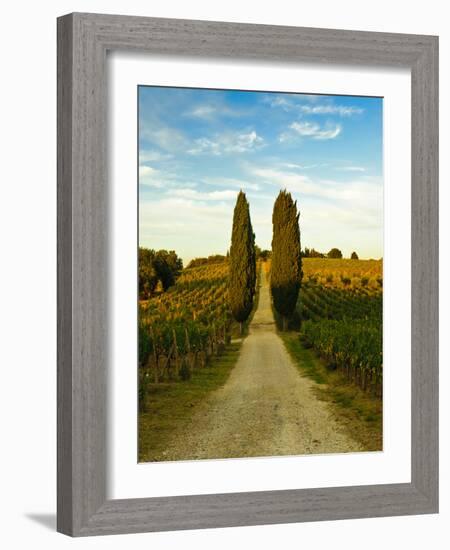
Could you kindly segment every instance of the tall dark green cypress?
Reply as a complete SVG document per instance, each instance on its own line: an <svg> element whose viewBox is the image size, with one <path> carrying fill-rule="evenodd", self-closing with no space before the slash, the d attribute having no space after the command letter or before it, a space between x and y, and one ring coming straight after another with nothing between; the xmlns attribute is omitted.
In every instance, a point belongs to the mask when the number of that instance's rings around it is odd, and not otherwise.
<svg viewBox="0 0 450 550"><path fill-rule="evenodd" d="M300 238L299 219L299 214L297 210L297 203L293 201L291 194L284 190L279 193L274 205L272 220L273 224L272 255L272 260L270 282L274 306L276 310L283 318L283 328L286 329L288 320L292 315L295 309L301 285L302 272Z"/></svg>
<svg viewBox="0 0 450 550"><path fill-rule="evenodd" d="M229 255L230 268L229 283L229 301L232 313L236 321L240 322L241 334L242 332L242 324L249 316L253 306L253 301L255 293L256 273L255 239L251 222L248 202L244 193L241 190L238 195L234 211L231 244Z"/></svg>

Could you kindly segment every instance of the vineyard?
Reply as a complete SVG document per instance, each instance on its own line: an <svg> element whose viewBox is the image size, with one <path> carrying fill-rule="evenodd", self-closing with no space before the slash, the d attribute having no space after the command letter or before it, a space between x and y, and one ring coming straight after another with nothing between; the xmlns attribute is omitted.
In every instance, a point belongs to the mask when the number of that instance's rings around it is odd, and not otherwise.
<svg viewBox="0 0 450 550"><path fill-rule="evenodd" d="M139 455L141 461L184 459L198 457L253 456L280 452L279 441L274 452L269 439L267 449L259 450L258 443L276 418L261 412L276 406L286 406L287 414L304 419L306 414L318 434L317 441L323 441L326 453L334 448L347 451L362 448L372 450L381 448L381 414L379 408L382 384L382 268L380 262L315 259L303 259L303 281L294 314L300 322L295 331L284 333L283 339L290 352L288 357L273 321L277 315L270 291L271 261L259 262L258 295L247 323L256 323L241 345L239 323L232 315L229 297L230 288L229 259L204 263L197 261L181 271L174 284L165 290L158 285L148 299L140 299L139 306ZM330 375L318 383L328 391L327 399L337 403L346 402L345 419L347 428L360 443L340 439L339 431L330 428L333 416L319 424L324 412L321 394L310 393L291 365L291 357L304 369L322 369ZM313 452L307 441L296 432L283 443L283 452ZM239 433L243 426L247 431L244 448L241 439L229 438L223 448L223 429L232 434ZM256 392L244 417L238 403L251 392ZM261 395L265 387L260 380L276 385L277 392ZM195 412L199 403L208 408L207 420ZM292 400L292 387L303 393L300 408L296 397ZM358 391L356 385L365 391Z"/></svg>
<svg viewBox="0 0 450 550"><path fill-rule="evenodd" d="M380 397L382 391L382 261L314 259L303 259L303 284L296 312L301 322L301 338L305 346L313 347L331 368L335 368L344 372L348 380L353 382L365 390Z"/></svg>
<svg viewBox="0 0 450 550"><path fill-rule="evenodd" d="M374 260L356 260L304 258L302 264L303 282L295 314L301 330L301 339L305 346L314 348L330 367L343 371L348 379L373 394L381 397L382 379L382 262ZM194 368L206 365L212 356L219 355L231 341L232 333L237 327L231 316L228 299L228 283L229 265L227 261L200 265L183 270L175 285L147 300L141 300L139 306L139 360L141 381L140 388L144 393L147 384L180 379L189 379ZM264 268L270 272L270 262L265 262Z"/></svg>
<svg viewBox="0 0 450 550"><path fill-rule="evenodd" d="M309 283L318 284L326 288L357 289L361 288L366 289L370 292L378 292L382 287L382 261L378 260L360 260L320 258L304 258L302 263L303 275L303 283Z"/></svg>
<svg viewBox="0 0 450 550"><path fill-rule="evenodd" d="M139 305L139 363L142 380L140 386L145 391L145 380L157 383L164 380L188 379L196 366L206 365L212 355L218 355L230 341L233 326L227 299L228 262L185 268L175 285L168 290L147 300L142 300Z"/></svg>

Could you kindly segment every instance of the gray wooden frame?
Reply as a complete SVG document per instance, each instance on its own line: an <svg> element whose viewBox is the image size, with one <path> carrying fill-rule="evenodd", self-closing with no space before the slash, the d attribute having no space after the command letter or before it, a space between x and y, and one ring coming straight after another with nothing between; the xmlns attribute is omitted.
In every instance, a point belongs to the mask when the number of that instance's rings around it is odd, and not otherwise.
<svg viewBox="0 0 450 550"><path fill-rule="evenodd" d="M57 530L75 536L282 523L367 517L433 513L438 511L438 37L364 32L75 13L58 18L58 481ZM107 500L106 405L108 322L108 189L106 151L106 54L108 50L132 50L157 54L224 57L282 61L410 67L412 75L412 409L412 482L397 484L117 500Z"/></svg>

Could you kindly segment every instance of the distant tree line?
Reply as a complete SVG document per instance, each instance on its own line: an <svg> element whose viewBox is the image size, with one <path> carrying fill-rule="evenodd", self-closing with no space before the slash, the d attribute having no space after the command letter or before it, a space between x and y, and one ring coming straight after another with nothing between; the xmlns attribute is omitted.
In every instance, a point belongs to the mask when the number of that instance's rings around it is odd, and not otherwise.
<svg viewBox="0 0 450 550"><path fill-rule="evenodd" d="M328 253L324 253L316 250L315 248L310 248L306 247L301 250L301 258L343 258L342 252L336 248L332 248ZM255 245L256 254L256 258L265 261L272 257L272 250L261 249L259 246ZM359 259L358 255L354 250L349 258L354 259Z"/></svg>
<svg viewBox="0 0 450 550"><path fill-rule="evenodd" d="M312 248L305 247L305 248L301 253L302 257L309 258L322 258L326 257L326 254L320 252Z"/></svg>
<svg viewBox="0 0 450 550"><path fill-rule="evenodd" d="M313 248L304 247L306 248L301 252L302 257L307 258L323 258L342 259L343 255L340 249L336 248L332 248L328 253L323 253L316 250ZM354 250L349 258L354 259L359 259L358 255Z"/></svg>
<svg viewBox="0 0 450 550"><path fill-rule="evenodd" d="M139 270L139 299L148 299L155 293L159 282L164 291L174 284L183 269L182 259L178 257L175 251L159 250L157 251L139 246L139 256L138 260Z"/></svg>

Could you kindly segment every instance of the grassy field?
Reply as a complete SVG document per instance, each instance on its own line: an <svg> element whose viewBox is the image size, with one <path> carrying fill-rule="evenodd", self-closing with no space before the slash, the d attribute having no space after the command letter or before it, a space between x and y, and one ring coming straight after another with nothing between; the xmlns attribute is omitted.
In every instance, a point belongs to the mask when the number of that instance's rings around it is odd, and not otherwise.
<svg viewBox="0 0 450 550"><path fill-rule="evenodd" d="M183 431L190 422L194 409L200 405L209 395L213 391L217 389L225 383L238 358L241 342L240 340L234 340L222 355L213 360L206 368L195 369L189 382L169 382L149 385L146 397L145 412L141 412L139 416L139 462L164 460L164 452L170 439Z"/></svg>

